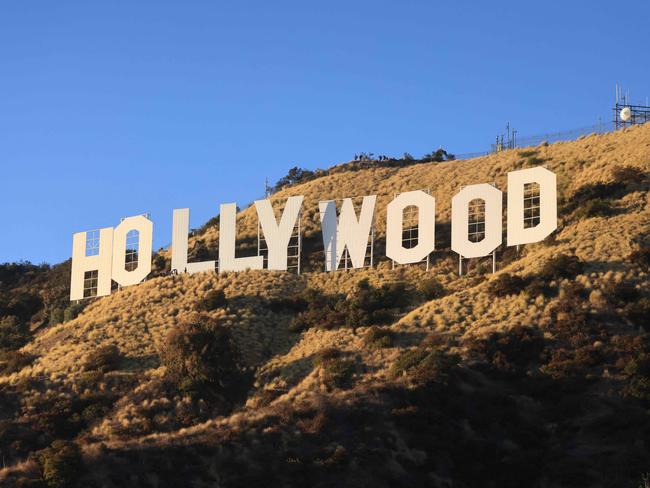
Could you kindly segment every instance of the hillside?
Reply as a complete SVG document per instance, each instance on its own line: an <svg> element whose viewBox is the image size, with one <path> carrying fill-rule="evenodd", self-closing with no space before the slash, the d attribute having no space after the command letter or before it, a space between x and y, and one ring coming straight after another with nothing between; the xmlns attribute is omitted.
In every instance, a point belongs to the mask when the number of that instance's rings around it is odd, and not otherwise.
<svg viewBox="0 0 650 488"><path fill-rule="evenodd" d="M262 271L169 276L162 272L169 253L162 252L157 274L138 286L122 289L63 316L66 266L17 270L22 279L2 292L8 297L31 292L31 308L16 320L31 324L23 342L11 348L0 382L0 448L7 468L0 470L2 486L33 486L73 472L80 486L425 486L448 487L499 486L637 486L650 467L650 344L646 330L650 309L650 124L586 138L575 141L507 151L469 160L336 172L280 191L272 196L279 204L290 195L305 195L302 222L305 250L303 274ZM451 198L464 185L492 181L505 192L507 171L542 165L558 174L559 230L545 241L518 249L500 247L497 254L498 272L492 276L490 260L469 260L466 274L459 278L457 257L449 249ZM318 200L377 194L375 267L324 273ZM423 265L393 266L384 257L385 205L399 192L428 188L437 200L436 249L428 272ZM201 329L227 336L208 366L173 356L178 343L185 353L193 347L175 332ZM257 241L257 218L252 205L238 214L238 254L251 253ZM219 228L210 226L190 237L190 256L214 256ZM15 302L5 300L2 320L18 316ZM205 378L207 371L231 377L217 385ZM232 352L232 364L218 363Z"/></svg>

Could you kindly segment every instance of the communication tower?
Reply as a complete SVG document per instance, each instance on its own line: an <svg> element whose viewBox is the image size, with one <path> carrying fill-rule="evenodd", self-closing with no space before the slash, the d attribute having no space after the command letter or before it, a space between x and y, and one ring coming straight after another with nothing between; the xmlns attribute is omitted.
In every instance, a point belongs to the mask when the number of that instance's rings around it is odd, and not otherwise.
<svg viewBox="0 0 650 488"><path fill-rule="evenodd" d="M624 92L622 86L617 83L616 90L615 105L613 109L614 113L614 118L613 122L616 130L638 124L643 124L650 121L650 106L646 97L645 104L631 104L629 91Z"/></svg>

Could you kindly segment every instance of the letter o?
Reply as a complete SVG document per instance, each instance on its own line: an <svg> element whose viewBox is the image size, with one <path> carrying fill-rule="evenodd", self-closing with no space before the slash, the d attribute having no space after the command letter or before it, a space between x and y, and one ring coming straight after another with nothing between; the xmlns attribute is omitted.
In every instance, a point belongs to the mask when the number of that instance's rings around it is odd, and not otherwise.
<svg viewBox="0 0 650 488"><path fill-rule="evenodd" d="M490 184L478 184L465 187L452 198L452 250L466 258L482 257L488 255L502 243L502 192ZM469 202L478 198L485 202L485 238L478 242L471 242L468 237Z"/></svg>
<svg viewBox="0 0 650 488"><path fill-rule="evenodd" d="M435 249L435 198L420 190L401 193L387 205L386 242L386 256L401 264L417 263L421 261ZM418 208L418 241L416 246L412 248L405 248L402 243L403 223L403 211L409 206L414 206Z"/></svg>

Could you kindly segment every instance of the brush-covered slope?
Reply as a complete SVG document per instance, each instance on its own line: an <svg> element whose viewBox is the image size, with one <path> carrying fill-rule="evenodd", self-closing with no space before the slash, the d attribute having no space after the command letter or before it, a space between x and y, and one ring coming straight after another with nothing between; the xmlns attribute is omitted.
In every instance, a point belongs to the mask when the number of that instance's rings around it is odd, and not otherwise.
<svg viewBox="0 0 650 488"><path fill-rule="evenodd" d="M157 277L89 303L76 318L41 328L20 351L31 359L0 376L3 399L0 447L10 467L0 472L5 484L51 479L59 461L82 486L568 486L635 486L650 465L650 419L645 410L650 404L650 345L644 329L649 314L650 124L570 142L507 151L471 160L338 172L275 193L278 212L286 196L305 195L302 221L305 249L303 274L254 271ZM492 181L505 192L507 171L540 165L558 174L560 227L546 242L497 251L498 272L492 276L489 260L469 260L465 276L457 276L457 258L449 249L450 198L464 185ZM377 194L375 267L323 273L318 200ZM437 249L428 272L423 265L394 267L382 256L386 205L398 192L428 188L437 200ZM237 387L206 386L187 388L168 359L175 332L190 322L211 323L228 330L237 356ZM238 214L239 253L250 253L258 235L254 206ZM218 227L210 226L190 239L191 256L208 256L216 250ZM74 442L41 450L57 439ZM97 351L108 351L110 360L96 359ZM182 357L180 370L188 372L188 357Z"/></svg>

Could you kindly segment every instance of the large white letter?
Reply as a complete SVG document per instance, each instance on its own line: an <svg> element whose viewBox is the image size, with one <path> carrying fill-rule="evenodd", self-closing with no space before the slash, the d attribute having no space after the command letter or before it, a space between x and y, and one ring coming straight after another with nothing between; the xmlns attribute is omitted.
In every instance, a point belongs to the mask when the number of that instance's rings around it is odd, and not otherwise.
<svg viewBox="0 0 650 488"><path fill-rule="evenodd" d="M236 230L236 203L220 205L219 260L219 271L239 271L247 269L263 269L263 256L256 256L236 258L235 255Z"/></svg>
<svg viewBox="0 0 650 488"><path fill-rule="evenodd" d="M507 245L511 246L541 241L557 228L557 198L556 175L542 166L508 173L507 208ZM528 198L528 205L526 209L530 215L524 216L525 184L538 184L539 195L531 194ZM537 217L536 212L539 206L539 219L535 226L525 227L525 216L532 223L536 221L533 216Z"/></svg>
<svg viewBox="0 0 650 488"><path fill-rule="evenodd" d="M111 280L113 233L113 227L98 229L89 241L87 232L80 232L73 235L71 285L70 300L77 300L88 297L111 295Z"/></svg>
<svg viewBox="0 0 650 488"><path fill-rule="evenodd" d="M141 215L126 218L114 229L113 240L112 279L122 286L134 285L142 281L151 272L151 265L153 230L153 222ZM127 242L127 236L132 231L137 232L137 242ZM129 266L133 269L127 269L127 252L132 253L130 257L136 261L130 261Z"/></svg>
<svg viewBox="0 0 650 488"><path fill-rule="evenodd" d="M502 241L502 192L489 184L468 185L452 198L452 250L466 258L471 258L489 255ZM485 235L483 239L477 242L469 241L468 232L469 203L476 199L483 200L485 204Z"/></svg>
<svg viewBox="0 0 650 488"><path fill-rule="evenodd" d="M183 272L194 273L215 270L215 261L208 261L192 263L187 262L189 224L189 208L182 209L174 209L173 213L172 234L172 256L171 269L179 273Z"/></svg>
<svg viewBox="0 0 650 488"><path fill-rule="evenodd" d="M387 205L386 250L386 256L400 264L416 263L421 261L435 249L435 198L420 190L402 193ZM418 236L417 245L412 248L405 248L402 241L404 209L409 206L414 206L418 208Z"/></svg>
<svg viewBox="0 0 650 488"><path fill-rule="evenodd" d="M282 214L280 224L278 225L272 205L268 199L255 201L256 208L259 220L268 248L268 269L275 270L287 270L288 246L299 215L303 199L303 196L294 196L288 198Z"/></svg>
<svg viewBox="0 0 650 488"><path fill-rule="evenodd" d="M343 200L338 223L336 216L336 202L332 200L319 202L319 207L325 253L325 265L327 271L336 270L345 248L347 247L353 267L358 268L363 267L371 227L373 222L376 199L376 195L364 196L358 221L352 200L348 198Z"/></svg>

